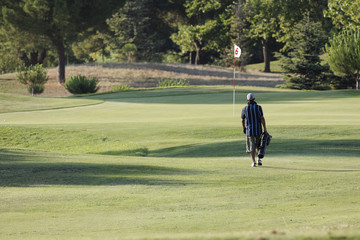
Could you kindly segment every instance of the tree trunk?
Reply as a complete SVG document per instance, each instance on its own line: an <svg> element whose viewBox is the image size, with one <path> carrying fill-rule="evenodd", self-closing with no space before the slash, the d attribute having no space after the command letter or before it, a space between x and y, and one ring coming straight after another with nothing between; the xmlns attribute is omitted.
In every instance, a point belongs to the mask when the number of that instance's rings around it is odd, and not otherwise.
<svg viewBox="0 0 360 240"><path fill-rule="evenodd" d="M264 72L271 72L270 69L270 55L269 42L265 40L262 40L263 50L264 63L265 65Z"/></svg>
<svg viewBox="0 0 360 240"><path fill-rule="evenodd" d="M200 59L200 48L196 42L197 41L193 41L196 51L195 61L195 65L197 65L199 63Z"/></svg>
<svg viewBox="0 0 360 240"><path fill-rule="evenodd" d="M189 64L192 64L192 52L189 52Z"/></svg>
<svg viewBox="0 0 360 240"><path fill-rule="evenodd" d="M58 81L60 84L64 84L65 82L65 64L66 60L65 55L65 50L63 41L61 41L57 44L58 60Z"/></svg>

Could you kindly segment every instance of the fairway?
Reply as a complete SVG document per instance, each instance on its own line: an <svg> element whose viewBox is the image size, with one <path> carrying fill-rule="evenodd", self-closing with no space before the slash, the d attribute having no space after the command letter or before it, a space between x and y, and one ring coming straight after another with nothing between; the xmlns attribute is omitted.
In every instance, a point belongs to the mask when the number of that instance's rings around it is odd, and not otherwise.
<svg viewBox="0 0 360 240"><path fill-rule="evenodd" d="M296 91L256 87L238 88L236 98L236 116L233 118L232 88L216 86L141 90L79 97L57 98L27 97L0 93L0 239L243 239L360 239L360 93L354 90L334 91ZM273 137L261 167L252 168L250 158L245 152L245 138L242 132L240 114L245 105L246 93L254 92L257 101L263 108L269 132Z"/></svg>

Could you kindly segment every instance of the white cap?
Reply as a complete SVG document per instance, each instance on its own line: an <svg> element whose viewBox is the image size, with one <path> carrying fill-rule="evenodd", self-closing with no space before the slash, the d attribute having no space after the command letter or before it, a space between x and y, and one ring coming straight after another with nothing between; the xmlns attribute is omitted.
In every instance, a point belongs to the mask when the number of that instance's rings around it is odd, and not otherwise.
<svg viewBox="0 0 360 240"><path fill-rule="evenodd" d="M247 96L247 100L249 100L250 101L255 99L255 97L253 93L249 93Z"/></svg>

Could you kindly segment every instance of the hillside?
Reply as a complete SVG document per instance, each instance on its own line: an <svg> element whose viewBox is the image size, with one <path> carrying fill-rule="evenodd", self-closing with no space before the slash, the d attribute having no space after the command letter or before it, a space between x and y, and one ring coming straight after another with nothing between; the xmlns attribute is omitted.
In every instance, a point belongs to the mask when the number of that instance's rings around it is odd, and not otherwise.
<svg viewBox="0 0 360 240"><path fill-rule="evenodd" d="M66 67L66 77L76 75L95 76L99 78L101 87L99 92L109 91L113 85L125 84L135 88L144 88L155 87L159 80L168 78L177 79L185 79L189 81L191 85L233 85L233 69L213 66L198 66L186 64L161 64L139 63L104 63L106 64L86 65L71 65ZM262 86L273 87L283 82L280 74L274 73L264 73L259 71L251 70L240 73L237 69L236 74L236 86ZM0 92L21 94L28 95L25 87L17 82L15 73L0 75ZM48 68L49 80L45 87L45 91L42 96L60 97L70 95L62 86L58 84L56 79L57 75L57 68Z"/></svg>

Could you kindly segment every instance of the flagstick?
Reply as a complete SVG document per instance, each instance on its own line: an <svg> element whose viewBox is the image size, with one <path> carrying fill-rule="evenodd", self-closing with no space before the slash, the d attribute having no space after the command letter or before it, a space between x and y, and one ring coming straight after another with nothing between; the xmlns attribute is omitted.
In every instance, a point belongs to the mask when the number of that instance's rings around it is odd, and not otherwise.
<svg viewBox="0 0 360 240"><path fill-rule="evenodd" d="M234 59L234 71L233 86L233 117L235 117L235 95L236 97L235 92L235 56Z"/></svg>

